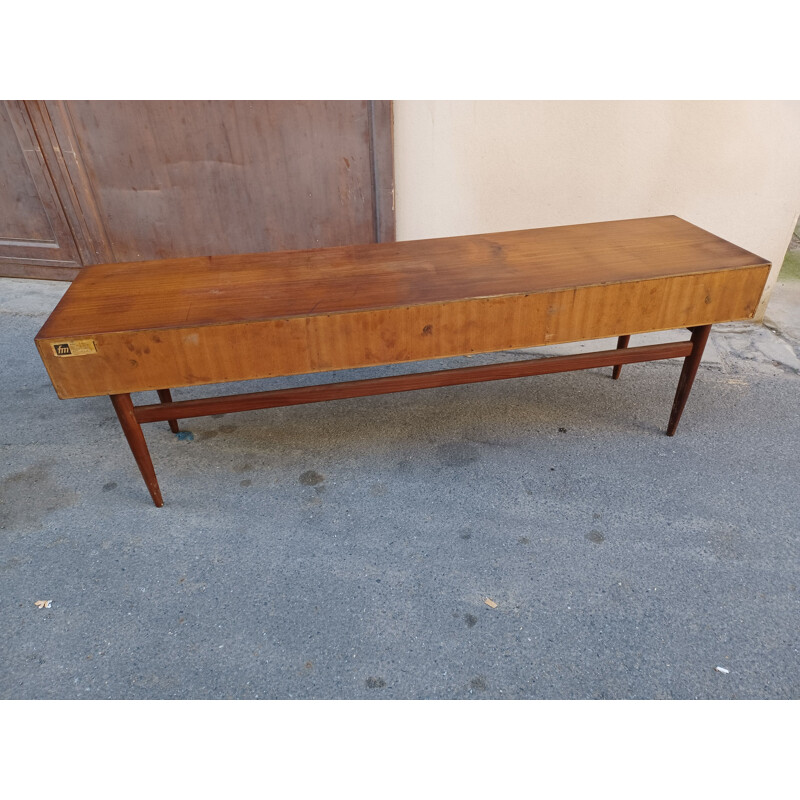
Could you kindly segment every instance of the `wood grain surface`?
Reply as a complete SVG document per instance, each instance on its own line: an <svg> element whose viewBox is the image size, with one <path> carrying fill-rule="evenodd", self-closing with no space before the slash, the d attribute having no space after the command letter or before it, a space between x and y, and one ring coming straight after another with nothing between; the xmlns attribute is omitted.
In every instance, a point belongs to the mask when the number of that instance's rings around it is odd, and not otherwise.
<svg viewBox="0 0 800 800"><path fill-rule="evenodd" d="M770 265L763 259L674 216L435 239L273 253L92 266L81 272L36 338L38 348L60 397L111 394L403 362L708 324L753 317ZM54 343L92 338L97 352L63 359L53 353Z"/></svg>
<svg viewBox="0 0 800 800"><path fill-rule="evenodd" d="M73 101L47 103L59 137L71 141L76 157L68 166L95 240L106 254L104 261L117 262L317 247L393 239L394 215L383 213L378 229L377 208L392 183L391 134L391 105L389 101L341 100L314 101L180 100Z"/></svg>
<svg viewBox="0 0 800 800"><path fill-rule="evenodd" d="M61 199L61 183L57 171L50 168L50 159L54 151L42 128L33 128L38 104L19 101L0 101L0 275L10 277L41 277L61 279L74 277L81 265L78 247L73 235L69 204Z"/></svg>

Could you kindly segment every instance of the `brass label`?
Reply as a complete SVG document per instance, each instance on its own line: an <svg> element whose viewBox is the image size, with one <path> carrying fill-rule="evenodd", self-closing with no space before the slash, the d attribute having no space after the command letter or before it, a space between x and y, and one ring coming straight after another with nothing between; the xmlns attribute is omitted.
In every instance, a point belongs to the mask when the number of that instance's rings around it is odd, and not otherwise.
<svg viewBox="0 0 800 800"><path fill-rule="evenodd" d="M97 352L95 341L91 339L82 339L80 340L73 340L52 344L54 354L59 357L66 357L79 356L93 354Z"/></svg>

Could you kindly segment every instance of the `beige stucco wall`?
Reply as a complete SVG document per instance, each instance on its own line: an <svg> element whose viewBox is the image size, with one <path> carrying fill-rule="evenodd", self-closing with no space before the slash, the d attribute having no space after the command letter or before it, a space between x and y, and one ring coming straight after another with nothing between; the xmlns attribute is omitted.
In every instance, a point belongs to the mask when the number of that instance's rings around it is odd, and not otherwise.
<svg viewBox="0 0 800 800"><path fill-rule="evenodd" d="M675 214L772 261L773 267L757 317L761 318L800 211L800 101L394 101L394 117L397 238L402 240L669 214Z"/></svg>

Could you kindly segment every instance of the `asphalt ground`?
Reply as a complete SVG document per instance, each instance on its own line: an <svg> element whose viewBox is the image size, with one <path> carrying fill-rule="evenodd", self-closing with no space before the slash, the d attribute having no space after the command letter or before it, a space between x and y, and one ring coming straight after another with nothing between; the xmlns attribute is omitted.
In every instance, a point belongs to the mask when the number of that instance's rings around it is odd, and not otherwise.
<svg viewBox="0 0 800 800"><path fill-rule="evenodd" d="M676 361L624 366L619 382L600 369L182 421L191 437L176 438L163 422L144 427L166 505L154 508L107 398L58 400L32 341L64 285L5 280L0 287L0 630L0 697L23 699L280 699L797 699L800 695L798 532L800 525L800 388L796 349L762 326L727 326L715 331L675 438L664 433L681 365ZM414 371L408 366L175 391L182 398ZM505 353L416 365L428 369L514 359L527 354Z"/></svg>

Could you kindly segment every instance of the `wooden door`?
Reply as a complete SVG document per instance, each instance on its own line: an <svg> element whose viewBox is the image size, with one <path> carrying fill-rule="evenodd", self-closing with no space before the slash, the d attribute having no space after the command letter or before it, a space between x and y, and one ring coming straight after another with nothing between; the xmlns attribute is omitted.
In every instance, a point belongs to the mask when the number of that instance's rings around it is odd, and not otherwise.
<svg viewBox="0 0 800 800"><path fill-rule="evenodd" d="M391 102L385 101L39 101L18 105L16 122L0 122L3 156L13 145L40 169L36 176L20 156L0 162L0 176L11 188L0 202L0 210L10 207L6 251L0 249L0 275L21 274L19 258L58 250L59 260L30 261L24 274L40 277L72 277L79 266L89 264L320 247L394 240ZM33 201L44 194L53 208L46 214ZM33 191L34 177L50 192Z"/></svg>
<svg viewBox="0 0 800 800"><path fill-rule="evenodd" d="M22 277L49 277L61 279L74 277L82 261L64 209L46 161L48 143L41 145L25 103L18 101L0 101L0 275Z"/></svg>

